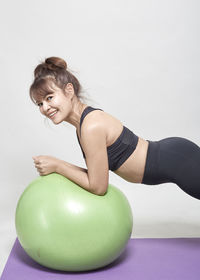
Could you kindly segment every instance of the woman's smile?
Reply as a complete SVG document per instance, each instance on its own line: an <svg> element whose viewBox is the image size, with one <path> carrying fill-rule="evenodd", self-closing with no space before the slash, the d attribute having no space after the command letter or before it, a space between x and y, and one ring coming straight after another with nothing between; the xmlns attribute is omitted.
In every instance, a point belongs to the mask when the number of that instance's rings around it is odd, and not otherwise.
<svg viewBox="0 0 200 280"><path fill-rule="evenodd" d="M57 110L56 110L47 116L52 119L53 119L57 113L59 111Z"/></svg>

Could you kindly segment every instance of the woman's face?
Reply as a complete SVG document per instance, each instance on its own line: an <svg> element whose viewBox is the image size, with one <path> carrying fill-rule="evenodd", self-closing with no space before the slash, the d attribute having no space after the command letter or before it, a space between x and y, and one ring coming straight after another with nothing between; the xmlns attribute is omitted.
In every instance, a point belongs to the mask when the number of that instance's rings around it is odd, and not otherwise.
<svg viewBox="0 0 200 280"><path fill-rule="evenodd" d="M72 108L72 104L73 90L73 85L71 89L70 84L68 84L66 88L65 94L60 88L56 87L54 92L45 96L42 100L38 101L37 102L38 105L41 113L53 121L54 124L58 124L65 120L69 114Z"/></svg>

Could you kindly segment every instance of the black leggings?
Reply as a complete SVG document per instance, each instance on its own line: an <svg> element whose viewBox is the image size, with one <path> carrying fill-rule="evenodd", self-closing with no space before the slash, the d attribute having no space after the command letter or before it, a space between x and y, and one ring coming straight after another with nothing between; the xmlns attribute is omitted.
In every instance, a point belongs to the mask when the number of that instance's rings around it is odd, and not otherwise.
<svg viewBox="0 0 200 280"><path fill-rule="evenodd" d="M144 175L142 182L144 184L151 185L155 185L170 182L177 184L183 191L195 198L200 199L200 147L191 141L185 138L179 137L170 137L157 141L151 141L147 140L149 143L145 168Z"/></svg>

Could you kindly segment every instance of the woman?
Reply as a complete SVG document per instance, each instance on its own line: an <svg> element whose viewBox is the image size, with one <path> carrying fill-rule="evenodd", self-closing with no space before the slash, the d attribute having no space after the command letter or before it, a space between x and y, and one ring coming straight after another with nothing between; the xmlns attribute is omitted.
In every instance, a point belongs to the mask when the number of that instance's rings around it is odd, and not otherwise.
<svg viewBox="0 0 200 280"><path fill-rule="evenodd" d="M45 175L56 172L68 178L73 181L81 187L97 195L104 195L107 189L109 180L109 169L129 182L140 183L150 185L154 185L168 182L172 182L176 184L184 191L195 198L200 199L200 148L194 143L184 138L178 137L171 137L163 139L159 141L149 141L137 136L114 117L100 109L89 106L81 101L81 86L77 78L68 71L66 62L62 59L57 57L50 57L36 67L34 72L35 78L30 88L30 96L33 102L38 105L41 113L51 119L54 124L58 124L65 121L75 126L78 140L80 145L87 165L87 170L51 156L41 156L33 157L35 165L40 175Z"/></svg>

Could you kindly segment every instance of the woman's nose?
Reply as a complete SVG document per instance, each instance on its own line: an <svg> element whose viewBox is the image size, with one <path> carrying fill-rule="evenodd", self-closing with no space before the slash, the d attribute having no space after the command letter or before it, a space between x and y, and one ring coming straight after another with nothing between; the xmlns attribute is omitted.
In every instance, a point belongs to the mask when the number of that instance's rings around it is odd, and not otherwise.
<svg viewBox="0 0 200 280"><path fill-rule="evenodd" d="M44 113L47 113L50 108L50 105L48 103L44 102L43 103L43 109Z"/></svg>

